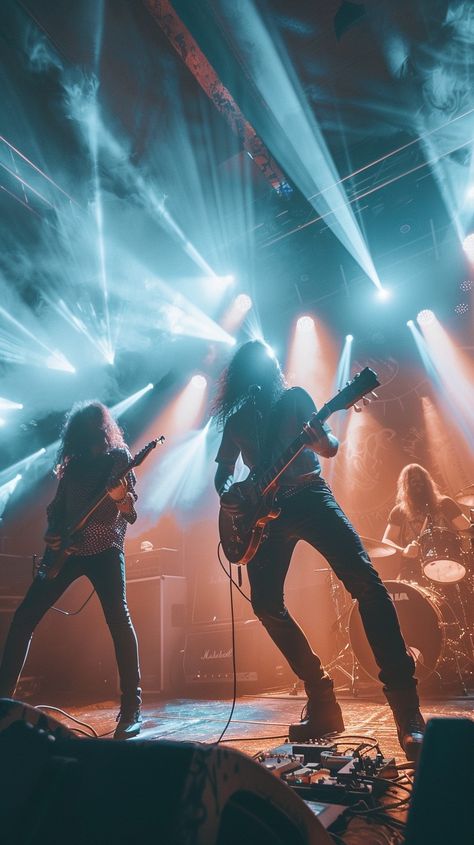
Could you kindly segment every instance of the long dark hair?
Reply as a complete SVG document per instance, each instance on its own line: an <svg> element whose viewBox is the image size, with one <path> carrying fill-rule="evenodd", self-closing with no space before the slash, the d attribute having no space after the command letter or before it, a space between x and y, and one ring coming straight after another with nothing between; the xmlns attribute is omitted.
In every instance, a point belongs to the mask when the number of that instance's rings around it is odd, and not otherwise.
<svg viewBox="0 0 474 845"><path fill-rule="evenodd" d="M286 386L284 377L277 360L267 345L259 340L253 340L245 343L239 348L218 380L216 393L211 410L219 427L223 427L227 419L240 407L247 397L250 386L256 384L260 385L259 404L263 409L269 410L274 403L284 391Z"/></svg>
<svg viewBox="0 0 474 845"><path fill-rule="evenodd" d="M60 444L57 455L55 473L61 478L70 460L85 454L90 444L91 429L103 432L107 449L126 447L122 431L112 416L108 408L97 400L75 403L67 415L60 436Z"/></svg>
<svg viewBox="0 0 474 845"><path fill-rule="evenodd" d="M425 468L418 464L413 463L405 466L400 473L397 484L397 490L396 503L407 517L411 519L424 513L426 508L433 513L438 507L442 499L442 495L438 486L429 473ZM422 479L424 489L415 497L412 490L411 483L416 476Z"/></svg>

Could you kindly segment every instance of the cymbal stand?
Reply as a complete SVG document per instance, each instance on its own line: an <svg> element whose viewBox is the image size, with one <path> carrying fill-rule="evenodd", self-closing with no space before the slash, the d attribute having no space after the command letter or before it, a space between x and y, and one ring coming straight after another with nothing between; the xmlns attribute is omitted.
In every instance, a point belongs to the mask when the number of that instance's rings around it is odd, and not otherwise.
<svg viewBox="0 0 474 845"><path fill-rule="evenodd" d="M352 605L347 606L347 601L341 602L341 588L331 569L329 570L330 586L330 593L333 605L336 612L336 619L331 628L331 632L335 632L335 640L338 651L335 657L324 667L327 672L337 670L348 679L350 691L353 696L357 696L358 666L357 660L351 648L348 635L348 626L347 624ZM346 667L350 664L350 669Z"/></svg>

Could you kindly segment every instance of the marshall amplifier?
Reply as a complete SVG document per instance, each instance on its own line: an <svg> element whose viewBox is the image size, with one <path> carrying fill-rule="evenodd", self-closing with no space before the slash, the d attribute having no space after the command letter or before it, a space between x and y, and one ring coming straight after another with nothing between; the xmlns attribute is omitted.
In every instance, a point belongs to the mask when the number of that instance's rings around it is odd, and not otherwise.
<svg viewBox="0 0 474 845"><path fill-rule="evenodd" d="M236 660L236 674L238 683L250 691L277 688L291 683L294 677L286 661L258 620L252 619L235 623ZM186 684L190 686L214 686L220 688L233 684L233 657L231 624L217 624L192 629L186 636L184 652L184 672Z"/></svg>

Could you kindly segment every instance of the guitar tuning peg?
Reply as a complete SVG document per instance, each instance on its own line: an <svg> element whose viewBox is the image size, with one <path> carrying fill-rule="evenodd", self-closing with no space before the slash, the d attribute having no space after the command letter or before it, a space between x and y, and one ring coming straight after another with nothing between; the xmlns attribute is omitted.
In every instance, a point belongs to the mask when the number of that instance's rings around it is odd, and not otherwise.
<svg viewBox="0 0 474 845"><path fill-rule="evenodd" d="M363 400L363 405L367 405L370 404L372 400L370 399L366 396L364 396L362 402Z"/></svg>
<svg viewBox="0 0 474 845"><path fill-rule="evenodd" d="M360 406L354 405L353 407L355 412L358 413L362 412L362 408Z"/></svg>

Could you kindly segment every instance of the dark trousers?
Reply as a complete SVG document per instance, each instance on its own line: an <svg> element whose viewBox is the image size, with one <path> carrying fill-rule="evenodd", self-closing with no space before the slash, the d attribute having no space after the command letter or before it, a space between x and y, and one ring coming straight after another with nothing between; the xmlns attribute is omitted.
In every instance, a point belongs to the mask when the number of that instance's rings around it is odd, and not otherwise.
<svg viewBox="0 0 474 845"><path fill-rule="evenodd" d="M336 575L342 582L353 598L357 600L365 631L380 672L379 677L386 691L415 690L414 661L407 651L400 629L395 608L358 535L334 498L328 486L324 484L316 488L306 489L283 501L281 515L270 524L269 535L248 566L252 605L255 613L261 621L297 676L304 681L307 694L317 694L327 688L329 679L325 674L318 657L312 650L305 635L286 609L284 602L284 583L294 548L298 540L305 540L324 556Z"/></svg>
<svg viewBox="0 0 474 845"><path fill-rule="evenodd" d="M26 659L34 630L45 614L75 580L83 575L88 577L97 593L113 640L119 673L122 693L122 708L136 709L141 703L137 640L126 602L125 565L123 553L114 547L97 554L86 556L73 555L68 558L58 576L51 580L34 580L16 611L6 640L0 672L0 697L12 697Z"/></svg>

